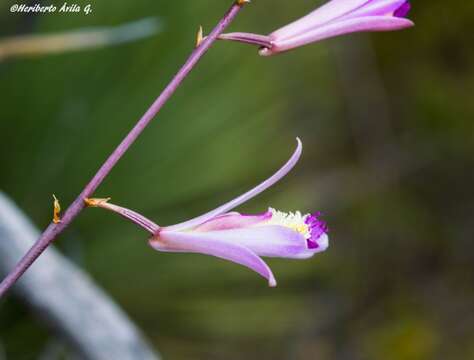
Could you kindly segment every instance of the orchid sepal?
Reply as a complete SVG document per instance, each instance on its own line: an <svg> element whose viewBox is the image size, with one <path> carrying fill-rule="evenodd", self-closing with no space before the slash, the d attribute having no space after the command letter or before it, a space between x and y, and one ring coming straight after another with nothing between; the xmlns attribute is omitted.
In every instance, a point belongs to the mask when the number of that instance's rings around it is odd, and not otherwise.
<svg viewBox="0 0 474 360"><path fill-rule="evenodd" d="M267 279L270 287L275 287L277 283L273 274L269 266L257 255L249 249L239 244L235 244L226 242L216 241L199 233L185 232L170 232L162 231L160 234L150 239L149 242L150 246L156 250L167 252L177 252L196 253L209 255L233 262L247 267L258 273Z"/></svg>
<svg viewBox="0 0 474 360"><path fill-rule="evenodd" d="M303 147L301 140L297 137L297 146L294 152L288 161L276 172L270 177L252 189L238 197L211 211L190 220L174 225L166 227L169 230L180 230L200 225L208 220L215 218L216 216L224 214L247 201L256 196L282 179L297 163L301 155Z"/></svg>

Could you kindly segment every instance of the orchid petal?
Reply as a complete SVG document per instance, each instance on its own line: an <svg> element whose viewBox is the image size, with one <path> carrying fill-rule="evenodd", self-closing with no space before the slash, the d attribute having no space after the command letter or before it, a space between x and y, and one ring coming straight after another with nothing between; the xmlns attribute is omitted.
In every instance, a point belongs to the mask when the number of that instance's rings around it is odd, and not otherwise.
<svg viewBox="0 0 474 360"><path fill-rule="evenodd" d="M272 218L272 214L269 210L267 212L257 215L245 215L235 212L223 214L211 219L204 223L194 228L193 231L201 232L206 231L213 231L233 229L257 225L265 222Z"/></svg>
<svg viewBox="0 0 474 360"><path fill-rule="evenodd" d="M349 13L371 1L372 0L333 0L328 2L307 15L277 30L270 34L270 37L275 40L285 40L313 29L320 26L328 23L336 19Z"/></svg>
<svg viewBox="0 0 474 360"><path fill-rule="evenodd" d="M273 48L267 49L263 49L259 54L266 56L285 51L324 39L354 32L371 31L388 31L406 28L414 25L412 21L404 18L400 18L389 16L367 16L336 22L301 35L287 40L274 42Z"/></svg>
<svg viewBox="0 0 474 360"><path fill-rule="evenodd" d="M286 175L296 164L301 155L302 149L302 144L299 138L297 138L297 148L291 157L284 166L279 169L276 173L266 180L261 183L257 186L249 191L225 204L207 213L182 223L163 228L169 231L174 231L183 230L195 227L204 223L209 220L225 213L254 197L273 185Z"/></svg>
<svg viewBox="0 0 474 360"><path fill-rule="evenodd" d="M249 249L241 245L217 240L212 237L207 237L208 233L196 233L178 232L162 231L159 236L151 239L149 243L155 250L170 252L183 252L196 253L214 256L220 258L245 266L260 274L268 280L269 286L276 287L276 281L272 272L268 265L257 255Z"/></svg>
<svg viewBox="0 0 474 360"><path fill-rule="evenodd" d="M249 249L260 256L271 257L288 258L303 259L311 257L316 253L318 249L312 250L308 249L307 242L304 236L300 233L290 228L278 225L262 225L248 228L242 228L220 231L211 231L203 234L206 238L227 243L238 244Z"/></svg>

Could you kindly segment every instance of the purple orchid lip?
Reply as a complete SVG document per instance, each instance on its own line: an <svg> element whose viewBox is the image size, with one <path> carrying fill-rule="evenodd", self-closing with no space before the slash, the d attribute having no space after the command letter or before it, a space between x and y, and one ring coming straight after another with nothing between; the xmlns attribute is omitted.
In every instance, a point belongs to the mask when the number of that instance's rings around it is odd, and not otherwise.
<svg viewBox="0 0 474 360"><path fill-rule="evenodd" d="M327 225L324 221L320 219L321 213L317 212L306 217L305 223L309 226L310 230L311 237L307 240L309 249L318 249L321 245L317 242L323 234L327 234L329 230Z"/></svg>
<svg viewBox="0 0 474 360"><path fill-rule="evenodd" d="M395 17L404 18L408 15L411 9L411 3L408 1L407 1L399 7L394 13L394 15Z"/></svg>

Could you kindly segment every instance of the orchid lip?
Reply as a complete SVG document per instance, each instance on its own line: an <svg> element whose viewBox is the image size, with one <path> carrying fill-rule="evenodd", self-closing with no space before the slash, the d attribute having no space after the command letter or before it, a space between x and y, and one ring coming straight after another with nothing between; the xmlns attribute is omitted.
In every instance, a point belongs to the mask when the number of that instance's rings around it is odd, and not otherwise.
<svg viewBox="0 0 474 360"><path fill-rule="evenodd" d="M310 229L310 237L311 238L307 239L309 249L316 249L321 246L318 241L323 235L327 234L329 230L327 225L324 221L320 219L321 213L317 212L306 217L305 222Z"/></svg>
<svg viewBox="0 0 474 360"><path fill-rule="evenodd" d="M323 251L327 248L327 244L325 245L320 242L322 236L328 234L328 226L321 218L321 213L317 212L312 214L303 215L299 212L291 213L284 213L270 208L270 210L272 217L268 223L273 224L278 224L292 229L302 234L305 239L307 248L309 250L316 250Z"/></svg>
<svg viewBox="0 0 474 360"><path fill-rule="evenodd" d="M399 7L394 13L394 15L395 17L404 18L408 15L411 9L411 3L408 1L407 1Z"/></svg>

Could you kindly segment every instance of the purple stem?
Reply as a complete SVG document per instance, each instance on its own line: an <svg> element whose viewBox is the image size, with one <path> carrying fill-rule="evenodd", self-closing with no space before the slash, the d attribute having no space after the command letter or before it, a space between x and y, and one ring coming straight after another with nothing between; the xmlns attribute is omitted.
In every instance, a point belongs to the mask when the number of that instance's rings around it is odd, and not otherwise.
<svg viewBox="0 0 474 360"><path fill-rule="evenodd" d="M193 51L188 59L168 85L133 128L113 152L101 167L93 178L65 212L61 222L57 224L51 223L36 242L17 264L14 268L0 284L0 299L20 277L65 228L69 225L85 206L84 199L91 197L94 192L120 159L160 110L190 72L219 36L232 21L244 4L244 3L237 0L230 8L216 26L201 44Z"/></svg>

